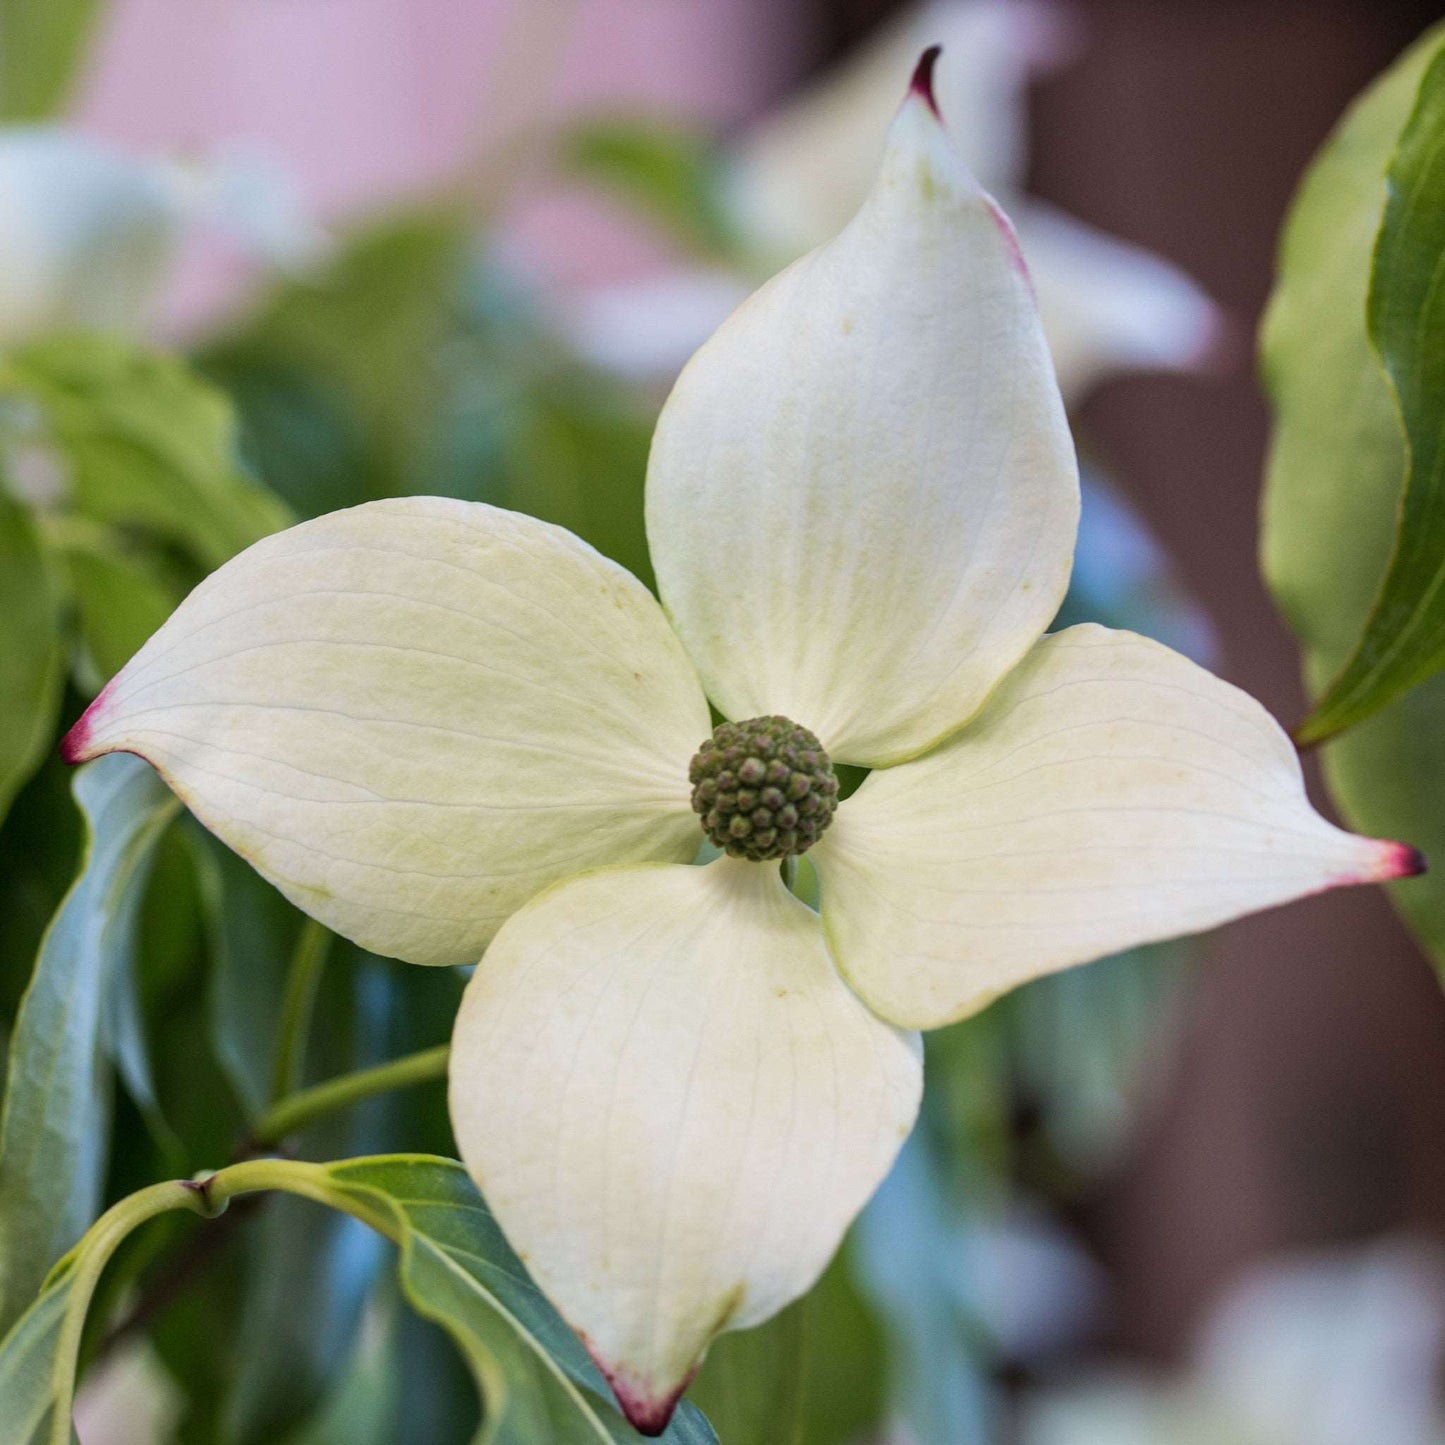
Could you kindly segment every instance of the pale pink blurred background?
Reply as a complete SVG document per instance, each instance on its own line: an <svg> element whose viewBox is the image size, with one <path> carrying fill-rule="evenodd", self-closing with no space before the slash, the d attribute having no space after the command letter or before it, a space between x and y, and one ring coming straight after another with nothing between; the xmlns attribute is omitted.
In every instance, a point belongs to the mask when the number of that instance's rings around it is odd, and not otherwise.
<svg viewBox="0 0 1445 1445"><path fill-rule="evenodd" d="M681 114L718 127L732 126L778 96L795 74L803 44L802 9L767 0L125 0L112 10L83 88L76 119L87 129L136 149L204 153L218 146L250 149L290 171L317 215L333 221L464 177L539 123L602 112ZM535 180L525 182L508 210L506 240L543 281L565 284L628 279L655 267L657 237L619 211ZM235 293L241 262L212 242L196 241L174 303L182 321L203 320Z"/></svg>

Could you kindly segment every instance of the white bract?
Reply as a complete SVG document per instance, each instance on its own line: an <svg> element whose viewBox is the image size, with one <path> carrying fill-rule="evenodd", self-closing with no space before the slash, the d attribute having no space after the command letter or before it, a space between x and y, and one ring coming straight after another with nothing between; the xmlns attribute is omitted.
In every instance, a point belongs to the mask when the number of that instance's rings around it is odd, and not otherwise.
<svg viewBox="0 0 1445 1445"><path fill-rule="evenodd" d="M885 27L853 57L775 113L747 129L728 153L724 196L727 217L756 273L767 275L838 234L864 200L878 166L883 133L902 77L925 46L942 44L936 87L939 108L975 177L1009 210L1031 271L1061 389L1069 407L1102 378L1121 371L1196 368L1211 359L1225 330L1215 305L1187 275L1155 254L1112 237L1024 194L1028 144L1026 117L1027 85L1033 76L1066 60L1075 43L1074 20L1050 0L925 0ZM692 351L746 294L747 282L718 269L694 271L597 288L585 294L563 323L582 350L594 360L632 375L673 377Z"/></svg>
<svg viewBox="0 0 1445 1445"><path fill-rule="evenodd" d="M66 743L73 760L124 749L150 759L201 819L308 913L367 947L422 964L476 962L453 1040L450 1101L460 1151L514 1246L606 1372L633 1422L659 1431L716 1333L761 1321L812 1285L911 1129L922 1088L918 1029L958 1020L1027 978L1333 886L1412 872L1411 850L1347 835L1312 811L1289 740L1254 701L1157 643L1090 625L1043 637L1067 584L1079 506L1076 462L1028 278L1010 225L951 148L927 93L926 71L896 119L872 194L839 236L776 277L719 330L681 377L659 423L648 475L647 524L664 607L629 575L559 528L482 505L427 497L378 502L307 523L258 543L205 581L100 696ZM688 766L712 730L708 701L738 722L780 714L815 733L833 759L874 769L814 848L822 913L790 894L778 865L728 856L694 867L701 841ZM727 794L750 844L789 836L787 805L746 797L743 765Z"/></svg>

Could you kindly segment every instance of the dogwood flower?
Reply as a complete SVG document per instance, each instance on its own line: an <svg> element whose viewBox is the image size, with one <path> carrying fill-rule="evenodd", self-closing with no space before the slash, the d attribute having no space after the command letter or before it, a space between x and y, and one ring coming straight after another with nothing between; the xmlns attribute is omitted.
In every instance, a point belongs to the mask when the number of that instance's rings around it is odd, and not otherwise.
<svg viewBox="0 0 1445 1445"><path fill-rule="evenodd" d="M659 1433L715 1334L762 1321L812 1285L912 1128L922 1088L919 1030L961 1018L1033 976L1330 887L1417 872L1413 850L1345 834L1311 810L1291 743L1257 703L1156 642L1088 625L1044 637L1067 584L1078 509L1077 464L1030 286L1010 225L952 149L932 103L926 64L896 119L873 192L842 234L765 285L692 360L662 413L648 471L647 524L663 607L631 576L558 527L479 504L424 497L377 502L306 523L258 543L207 579L101 694L65 742L72 761L125 749L149 759L198 817L305 911L368 948L425 965L477 962L453 1035L450 1101L460 1153L523 1261L592 1351L637 1427ZM780 865L806 849L821 881L821 913L793 896ZM834 761L874 770L840 803ZM705 834L722 855L696 866Z"/></svg>
<svg viewBox="0 0 1445 1445"><path fill-rule="evenodd" d="M797 97L744 131L724 156L723 207L749 271L765 277L829 239L846 223L866 195L877 168L882 136L902 78L925 46L942 43L937 82L938 105L973 172L1014 218L1034 282L1061 389L1069 408L1106 376L1129 370L1195 370L1217 354L1227 330L1217 309L1197 284L1171 262L1086 224L1024 193L1028 146L1026 98L1029 80L1066 62L1078 45L1078 21L1050 0L926 0L907 9L851 57ZM749 291L748 279L720 268L695 268L662 276L593 287L579 298L561 323L584 354L600 364L634 376L672 378L693 351Z"/></svg>

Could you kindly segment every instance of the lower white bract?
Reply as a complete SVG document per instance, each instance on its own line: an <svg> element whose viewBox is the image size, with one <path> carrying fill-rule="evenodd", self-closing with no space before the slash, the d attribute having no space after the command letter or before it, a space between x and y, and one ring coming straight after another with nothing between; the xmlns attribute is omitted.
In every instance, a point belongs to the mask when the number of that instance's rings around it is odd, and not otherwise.
<svg viewBox="0 0 1445 1445"><path fill-rule="evenodd" d="M521 1257L589 1347L637 1427L659 1433L717 1331L760 1322L812 1285L911 1129L922 1083L917 1028L957 1019L1034 975L1333 886L1418 872L1412 850L1343 834L1312 811L1289 740L1256 703L1155 642L1090 626L1042 638L1067 583L1078 510L1077 468L1032 291L1011 226L948 146L922 67L892 131L878 183L854 222L743 306L691 363L663 414L649 469L647 521L663 608L630 576L557 527L475 504L422 497L377 503L300 525L243 553L204 582L96 701L65 743L72 761L123 749L148 757L205 823L313 916L366 945L424 964L479 961L454 1032L450 1099L459 1151ZM812 850L822 884L821 916L786 891L776 862L689 863L702 839L689 803L688 761L713 730L707 699L736 723L780 714L816 735L833 759L876 769Z"/></svg>
<svg viewBox="0 0 1445 1445"><path fill-rule="evenodd" d="M661 1424L717 1331L758 1323L808 1288L827 1263L844 1231L886 1173L916 1117L922 1080L920 1040L876 1019L837 978L814 913L784 888L777 869L725 858L708 867L643 867L590 874L543 896L505 925L468 990L454 1036L450 1102L458 1140L517 1251L566 1317L575 1320L635 1421Z"/></svg>

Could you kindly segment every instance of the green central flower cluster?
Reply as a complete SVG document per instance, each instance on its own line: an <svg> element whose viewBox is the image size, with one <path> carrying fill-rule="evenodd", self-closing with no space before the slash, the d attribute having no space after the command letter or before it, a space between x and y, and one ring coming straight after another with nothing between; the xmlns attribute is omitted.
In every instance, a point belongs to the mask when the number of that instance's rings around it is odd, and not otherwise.
<svg viewBox="0 0 1445 1445"><path fill-rule="evenodd" d="M782 716L770 716L720 725L692 759L688 777L693 784L692 803L710 840L730 855L761 862L805 853L831 823L838 799L838 783L828 756L814 733Z"/></svg>

